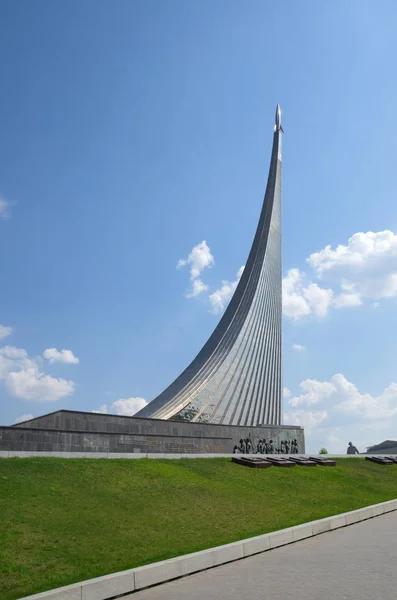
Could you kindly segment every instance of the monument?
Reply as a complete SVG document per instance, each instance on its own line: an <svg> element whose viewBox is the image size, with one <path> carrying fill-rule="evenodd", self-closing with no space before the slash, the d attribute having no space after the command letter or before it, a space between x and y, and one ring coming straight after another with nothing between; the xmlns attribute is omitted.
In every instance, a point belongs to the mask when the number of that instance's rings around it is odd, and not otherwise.
<svg viewBox="0 0 397 600"><path fill-rule="evenodd" d="M282 421L282 288L281 239L281 197L282 139L281 110L277 104L275 120L272 151L267 185L259 221L251 249L241 278L233 296L220 322L202 349L181 375L164 391L135 415L141 417L233 425L248 425L255 426L263 424L281 425Z"/></svg>
<svg viewBox="0 0 397 600"><path fill-rule="evenodd" d="M58 411L9 427L0 427L0 451L136 453L188 453L293 454L304 453L304 433L302 427L282 425L282 330L281 197L282 141L281 109L277 104L274 127L272 151L266 189L259 221L246 265L235 292L221 320L204 346L191 363L173 383L133 417L63 410Z"/></svg>

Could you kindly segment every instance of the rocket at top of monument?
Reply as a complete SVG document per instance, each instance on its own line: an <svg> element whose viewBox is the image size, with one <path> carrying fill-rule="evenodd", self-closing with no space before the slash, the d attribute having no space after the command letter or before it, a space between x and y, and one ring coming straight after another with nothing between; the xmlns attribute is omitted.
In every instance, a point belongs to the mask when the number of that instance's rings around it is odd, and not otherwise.
<svg viewBox="0 0 397 600"><path fill-rule="evenodd" d="M275 116L275 128L274 126L275 131L281 130L283 133L284 131L281 124L281 109L279 104L277 104Z"/></svg>

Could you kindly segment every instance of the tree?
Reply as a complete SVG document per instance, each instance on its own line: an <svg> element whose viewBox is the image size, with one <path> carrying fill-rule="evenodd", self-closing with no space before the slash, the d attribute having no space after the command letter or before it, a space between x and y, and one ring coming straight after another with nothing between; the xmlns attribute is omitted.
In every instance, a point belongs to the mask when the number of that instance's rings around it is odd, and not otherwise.
<svg viewBox="0 0 397 600"><path fill-rule="evenodd" d="M320 449L319 454L322 455L328 454L328 450L327 449L323 447L323 448Z"/></svg>

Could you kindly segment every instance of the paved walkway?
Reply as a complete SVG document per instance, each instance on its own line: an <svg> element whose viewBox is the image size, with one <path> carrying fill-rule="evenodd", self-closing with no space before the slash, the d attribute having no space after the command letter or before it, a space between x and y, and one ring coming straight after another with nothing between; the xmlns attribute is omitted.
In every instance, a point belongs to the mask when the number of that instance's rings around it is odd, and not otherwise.
<svg viewBox="0 0 397 600"><path fill-rule="evenodd" d="M397 511L373 519L248 558L133 594L126 597L130 600L327 600L397 600Z"/></svg>

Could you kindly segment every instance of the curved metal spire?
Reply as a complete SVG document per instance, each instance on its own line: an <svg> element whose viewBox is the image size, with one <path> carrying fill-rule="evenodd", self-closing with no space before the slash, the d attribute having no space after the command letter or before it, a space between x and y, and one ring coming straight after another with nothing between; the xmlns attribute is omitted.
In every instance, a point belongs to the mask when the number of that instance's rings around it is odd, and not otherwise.
<svg viewBox="0 0 397 600"><path fill-rule="evenodd" d="M281 110L277 104L273 145L267 186L258 225L245 268L235 292L216 329L193 361L173 383L135 416L164 419L179 419L200 422L241 425L281 424L282 384L281 351L281 134Z"/></svg>

